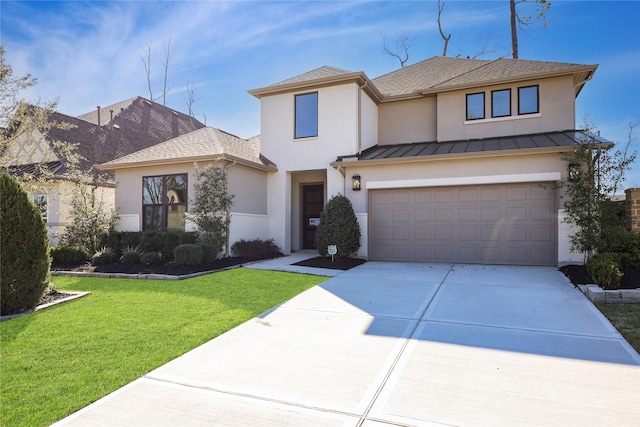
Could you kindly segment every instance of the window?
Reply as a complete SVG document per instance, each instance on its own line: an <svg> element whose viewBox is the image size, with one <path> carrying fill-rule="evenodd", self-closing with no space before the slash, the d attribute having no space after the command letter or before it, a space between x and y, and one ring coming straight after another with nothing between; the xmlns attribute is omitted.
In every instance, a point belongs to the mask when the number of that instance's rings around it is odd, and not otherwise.
<svg viewBox="0 0 640 427"><path fill-rule="evenodd" d="M537 85L533 86L522 87L518 88L518 115L537 113L539 112L539 105L538 86Z"/></svg>
<svg viewBox="0 0 640 427"><path fill-rule="evenodd" d="M502 90L496 90L491 92L492 98L492 117L503 117L511 115L511 89L504 89Z"/></svg>
<svg viewBox="0 0 640 427"><path fill-rule="evenodd" d="M34 195L33 198L33 202L36 208L41 212L44 222L47 223L48 215L48 200L47 195Z"/></svg>
<svg viewBox="0 0 640 427"><path fill-rule="evenodd" d="M476 93L472 94L466 94L466 119L470 120L485 119L485 97L484 93Z"/></svg>
<svg viewBox="0 0 640 427"><path fill-rule="evenodd" d="M318 92L295 96L295 139L301 138L314 137L318 135Z"/></svg>
<svg viewBox="0 0 640 427"><path fill-rule="evenodd" d="M187 208L187 174L180 174L178 175L167 175L161 176L143 177L143 231L185 231L185 215Z"/></svg>

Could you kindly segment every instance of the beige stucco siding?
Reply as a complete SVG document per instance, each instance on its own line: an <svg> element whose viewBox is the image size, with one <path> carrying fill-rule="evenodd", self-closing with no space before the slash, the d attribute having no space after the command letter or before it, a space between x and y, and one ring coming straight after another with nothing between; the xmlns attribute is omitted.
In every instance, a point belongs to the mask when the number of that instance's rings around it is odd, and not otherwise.
<svg viewBox="0 0 640 427"><path fill-rule="evenodd" d="M360 151L361 151L376 145L378 142L378 128L379 118L378 107L372 99L363 91L361 91L361 142Z"/></svg>
<svg viewBox="0 0 640 427"><path fill-rule="evenodd" d="M189 206L193 203L195 192L194 185L196 181L194 164L190 163L156 166L127 169L120 169L116 171L117 188L115 201L118 208L118 213L122 218L119 230L137 231L142 229L142 178L146 176L154 176L187 173ZM266 189L267 173L245 167L241 165L236 165L228 169L228 191L234 195L234 204L231 212L262 215L267 214L267 193ZM204 168L205 163L197 165Z"/></svg>
<svg viewBox="0 0 640 427"><path fill-rule="evenodd" d="M489 86L484 88L440 93L437 97L437 115L438 119L437 134L437 141L462 140L544 132L573 129L575 125L575 113L573 80L571 76L566 76L546 79L526 81L513 84ZM518 115L518 87L539 85L539 114ZM511 117L491 118L491 91L511 88ZM466 94L485 92L485 120L478 120L466 121Z"/></svg>
<svg viewBox="0 0 640 427"><path fill-rule="evenodd" d="M386 103L381 104L378 108L379 114L379 144L383 145L418 142L428 142L436 140L436 96L424 98Z"/></svg>

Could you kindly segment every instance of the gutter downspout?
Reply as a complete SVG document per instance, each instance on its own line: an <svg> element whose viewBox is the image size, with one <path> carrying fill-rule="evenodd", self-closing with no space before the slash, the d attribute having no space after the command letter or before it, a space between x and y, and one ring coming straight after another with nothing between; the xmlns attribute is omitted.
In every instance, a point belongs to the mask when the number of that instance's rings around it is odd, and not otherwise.
<svg viewBox="0 0 640 427"><path fill-rule="evenodd" d="M358 115L357 138L357 155L361 155L362 139L362 91L368 86L368 81L365 80L363 84L359 85L358 98Z"/></svg>
<svg viewBox="0 0 640 427"><path fill-rule="evenodd" d="M228 187L228 182L227 169L231 168L237 164L237 160L235 158L231 164L225 165L223 169L225 176L225 193L227 193ZM230 255L230 230L228 230L226 238L226 249L225 247L226 256L229 257ZM230 208L227 208L226 214L230 225L231 213ZM220 160L226 160L224 155L220 157Z"/></svg>

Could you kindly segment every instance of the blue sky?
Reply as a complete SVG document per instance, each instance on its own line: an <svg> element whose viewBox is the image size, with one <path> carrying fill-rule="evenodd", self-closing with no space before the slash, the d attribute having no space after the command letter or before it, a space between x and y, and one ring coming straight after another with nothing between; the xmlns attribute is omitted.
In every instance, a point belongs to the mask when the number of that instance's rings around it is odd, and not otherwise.
<svg viewBox="0 0 640 427"><path fill-rule="evenodd" d="M155 1L67 2L4 1L0 3L0 37L6 51L5 58L17 74L31 73L39 83L25 95L30 100L59 100L61 113L76 115L138 95L149 97L145 72L140 56L149 44L152 48L152 85L155 96L162 90L162 44L171 41L168 106L186 113L186 83L195 89L197 100L193 106L196 117L210 125L246 138L260 132L259 101L246 91L268 85L324 65L364 72L373 78L397 69L398 61L382 53L382 36L392 42L404 31L414 39L408 64L441 54L443 44L436 25L437 5L436 1L305 1L159 2ZM630 122L640 123L640 1L552 1L547 27L536 26L529 34L520 34L520 58L599 65L597 72L578 97L576 105L576 127L582 127L585 117L597 127L605 139L627 143ZM509 18L509 1L464 1L446 0L442 19L444 32L452 34L447 56L475 56L481 49L482 40L488 40L489 52L479 58L510 57ZM640 187L640 163L636 162L625 186ZM640 124L635 131L634 149L640 148ZM536 14L533 8L523 10L524 14Z"/></svg>

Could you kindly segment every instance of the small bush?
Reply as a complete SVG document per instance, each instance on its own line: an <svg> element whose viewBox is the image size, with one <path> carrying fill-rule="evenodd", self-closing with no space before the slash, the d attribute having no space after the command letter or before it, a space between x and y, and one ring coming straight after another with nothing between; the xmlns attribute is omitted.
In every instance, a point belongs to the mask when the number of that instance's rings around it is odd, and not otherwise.
<svg viewBox="0 0 640 427"><path fill-rule="evenodd" d="M114 250L108 247L103 247L91 257L91 264L96 265L112 263L115 259L115 254Z"/></svg>
<svg viewBox="0 0 640 427"><path fill-rule="evenodd" d="M58 246L51 247L51 256L54 262L67 263L77 263L84 262L89 260L89 255L85 249L81 247L77 246L67 246L62 245Z"/></svg>
<svg viewBox="0 0 640 427"><path fill-rule="evenodd" d="M162 262L162 258L159 252L145 252L140 255L140 263L147 265L156 265L161 263Z"/></svg>
<svg viewBox="0 0 640 427"><path fill-rule="evenodd" d="M587 269L593 280L604 289L618 289L622 278L623 274L620 270L620 257L618 254L610 253L603 253L592 256L586 263Z"/></svg>
<svg viewBox="0 0 640 427"><path fill-rule="evenodd" d="M236 256L246 258L250 260L256 260L272 258L283 256L279 248L275 243L273 239L267 240L256 239L252 240L244 240L244 239L234 243L231 248L232 253Z"/></svg>
<svg viewBox="0 0 640 427"><path fill-rule="evenodd" d="M350 200L341 194L338 194L330 199L325 206L321 213L320 219L320 223L316 231L315 242L319 255L323 256L327 256L327 249L329 245L337 245L337 255L340 257L347 257L354 256L360 247L360 240L361 234L358 222Z"/></svg>
<svg viewBox="0 0 640 427"><path fill-rule="evenodd" d="M119 260L124 264L136 264L140 263L140 253L138 249L133 247L127 247L122 251L122 255Z"/></svg>
<svg viewBox="0 0 640 427"><path fill-rule="evenodd" d="M177 246L174 250L174 259L175 263L179 264L190 265L196 265L201 263L203 259L204 252L202 247L196 244L184 244Z"/></svg>
<svg viewBox="0 0 640 427"><path fill-rule="evenodd" d="M201 247L203 250L203 256L202 263L212 263L216 261L218 253L213 245L209 243L197 243L197 245Z"/></svg>

